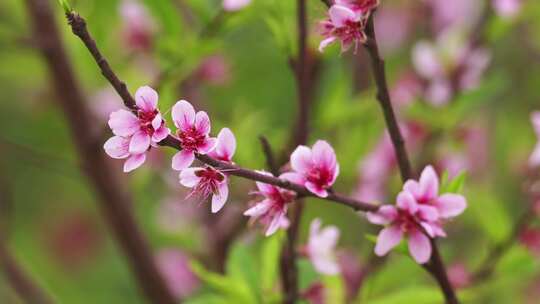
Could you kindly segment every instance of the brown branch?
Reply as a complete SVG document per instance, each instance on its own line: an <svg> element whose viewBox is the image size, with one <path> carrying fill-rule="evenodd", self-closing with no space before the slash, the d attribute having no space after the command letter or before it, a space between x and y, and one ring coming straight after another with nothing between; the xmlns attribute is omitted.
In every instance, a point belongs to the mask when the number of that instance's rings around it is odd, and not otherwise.
<svg viewBox="0 0 540 304"><path fill-rule="evenodd" d="M366 33L368 40L365 47L371 58L371 65L373 74L377 89L377 99L382 109L386 123L395 152L399 167L402 180L404 182L413 177L412 176L411 166L402 135L392 106L385 73L385 64L380 55L376 39L373 20L373 16L371 16L368 21L366 28ZM435 240L430 239L432 248L432 255L430 260L424 267L437 281L443 293L448 304L455 304L459 303L454 290L448 278L444 264L441 257Z"/></svg>
<svg viewBox="0 0 540 304"><path fill-rule="evenodd" d="M272 148L268 140L265 136L261 135L259 138L265 158L268 170L275 176L279 176L279 167L276 163L276 160L273 153Z"/></svg>
<svg viewBox="0 0 540 304"><path fill-rule="evenodd" d="M0 265L8 282L11 286L25 303L34 304L45 304L54 303L44 291L38 286L18 263L6 247L3 241L0 241Z"/></svg>
<svg viewBox="0 0 540 304"><path fill-rule="evenodd" d="M138 282L140 287L149 300L154 303L178 303L167 287L156 266L149 247L138 226L130 208L134 204L131 198L122 188L113 171L104 158L101 142L92 132L94 126L81 89L76 81L76 77L63 46L48 0L26 0L28 13L33 26L34 35L38 40L58 97L58 101L65 114L83 167L98 196L99 205L106 221L120 245ZM104 74L122 97L127 106L133 107L133 99L129 94L125 85L115 77L106 61L102 58L93 40L87 33L84 21L74 14L70 14L70 20L76 34L85 39L85 43L98 63Z"/></svg>

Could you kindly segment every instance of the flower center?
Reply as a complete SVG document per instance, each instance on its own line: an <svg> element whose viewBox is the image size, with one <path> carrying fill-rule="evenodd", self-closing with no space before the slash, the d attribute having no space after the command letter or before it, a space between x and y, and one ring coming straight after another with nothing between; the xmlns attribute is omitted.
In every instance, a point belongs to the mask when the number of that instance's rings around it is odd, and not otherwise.
<svg viewBox="0 0 540 304"><path fill-rule="evenodd" d="M208 167L203 169L197 170L193 173L200 178L199 183L195 186L190 195L196 195L202 199L200 200L204 200L210 196L210 194L219 194L219 185L225 180L225 176L219 171L210 167Z"/></svg>
<svg viewBox="0 0 540 304"><path fill-rule="evenodd" d="M204 144L206 137L206 135L199 132L198 132L194 126L193 126L187 130L183 131L178 131L178 133L177 134L181 142L184 149L192 150L193 151L197 151L198 147Z"/></svg>
<svg viewBox="0 0 540 304"><path fill-rule="evenodd" d="M326 186L330 183L331 179L331 173L327 170L323 168L314 168L314 169L310 171L307 177L308 181L321 186Z"/></svg>
<svg viewBox="0 0 540 304"><path fill-rule="evenodd" d="M158 112L157 108L156 110L150 112L146 112L142 110L138 110L137 113L138 118L140 123L140 128L149 135L153 135L154 131L152 124L153 119L155 118L158 113ZM162 124L164 123L162 119Z"/></svg>

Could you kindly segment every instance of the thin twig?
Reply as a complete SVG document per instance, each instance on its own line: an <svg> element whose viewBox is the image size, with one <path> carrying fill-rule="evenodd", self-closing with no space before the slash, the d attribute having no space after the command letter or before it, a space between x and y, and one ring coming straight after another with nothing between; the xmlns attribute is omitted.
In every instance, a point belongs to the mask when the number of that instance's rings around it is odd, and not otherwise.
<svg viewBox="0 0 540 304"><path fill-rule="evenodd" d="M82 166L99 198L97 201L106 221L127 258L141 289L151 302L171 304L178 302L172 294L158 271L151 251L134 218L131 208L133 202L130 196L124 190L104 157L100 141L91 130L93 130L92 116L86 106L85 98L76 80L76 76L68 59L48 0L26 0L30 20L33 26L33 34L40 43L41 51L49 70L58 97L58 101L65 114ZM134 109L134 102L125 85L112 72L107 62L103 59L96 46L94 41L87 32L84 21L74 14L70 14L69 19L76 34L83 39L102 70L104 75L115 88L128 107Z"/></svg>
<svg viewBox="0 0 540 304"><path fill-rule="evenodd" d="M25 303L34 304L45 304L54 303L45 292L39 287L19 264L6 247L3 240L0 243L0 268L2 269L7 281Z"/></svg>

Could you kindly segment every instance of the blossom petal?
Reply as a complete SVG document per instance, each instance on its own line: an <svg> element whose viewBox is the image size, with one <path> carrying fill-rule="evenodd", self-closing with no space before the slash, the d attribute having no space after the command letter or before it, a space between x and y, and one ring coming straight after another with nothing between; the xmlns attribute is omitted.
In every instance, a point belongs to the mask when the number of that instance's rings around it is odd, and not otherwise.
<svg viewBox="0 0 540 304"><path fill-rule="evenodd" d="M334 173L336 166L337 162L336 157L334 150L329 143L323 140L319 140L313 145L312 152L313 163L320 168L323 168L330 172Z"/></svg>
<svg viewBox="0 0 540 304"><path fill-rule="evenodd" d="M196 167L192 167L194 168L187 168L182 170L179 175L180 180L180 184L186 187L191 188L195 187L200 181L202 179L196 175L195 172L199 170L204 170L204 168Z"/></svg>
<svg viewBox="0 0 540 304"><path fill-rule="evenodd" d="M387 225L394 221L398 216L398 212L394 206L388 205L384 205L379 208L376 212L367 212L366 216L367 216L368 221L373 224L380 225Z"/></svg>
<svg viewBox="0 0 540 304"><path fill-rule="evenodd" d="M158 94L155 90L148 86L142 86L136 91L135 96L136 103L138 108L139 108L146 112L150 112L154 111L157 107L158 98Z"/></svg>
<svg viewBox="0 0 540 304"><path fill-rule="evenodd" d="M126 110L120 109L122 110L115 111L111 113L109 119L108 124L114 134L120 136L124 136L124 137L132 135L140 129L139 119L132 113Z"/></svg>
<svg viewBox="0 0 540 304"><path fill-rule="evenodd" d="M411 255L416 262L420 264L424 264L428 262L431 256L432 249L429 238L424 234L418 230L413 230L409 235L408 243L409 251Z"/></svg>
<svg viewBox="0 0 540 304"><path fill-rule="evenodd" d="M439 219L439 213L436 207L435 207L431 205L422 204L418 204L418 215L421 219L426 221L431 222L435 221Z"/></svg>
<svg viewBox="0 0 540 304"><path fill-rule="evenodd" d="M202 144L197 147L197 152L201 154L206 154L211 151L215 148L217 143L217 139L213 137L208 137L210 138L206 138Z"/></svg>
<svg viewBox="0 0 540 304"><path fill-rule="evenodd" d="M146 159L146 155L147 154L143 153L142 154L138 154L130 156L126 161L124 164L124 168L123 169L125 173L130 172L136 169L142 165L145 161Z"/></svg>
<svg viewBox="0 0 540 304"><path fill-rule="evenodd" d="M357 16L354 11L344 6L340 5L334 5L329 9L328 13L329 12L330 19L335 27L342 27L346 25L347 21L355 21L357 20Z"/></svg>
<svg viewBox="0 0 540 304"><path fill-rule="evenodd" d="M300 145L295 150L290 157L291 168L292 166L293 170L299 173L306 173L310 171L313 167L313 163L312 152L310 148L306 146Z"/></svg>
<svg viewBox="0 0 540 304"><path fill-rule="evenodd" d="M158 143L167 137L170 133L170 129L164 126L160 127L161 128L156 129L152 136L152 141Z"/></svg>
<svg viewBox="0 0 540 304"><path fill-rule="evenodd" d="M191 128L194 124L196 115L193 107L188 101L184 100L180 100L173 106L172 111L172 118L175 126L181 130L186 130Z"/></svg>
<svg viewBox="0 0 540 304"><path fill-rule="evenodd" d="M397 205L399 209L408 211L411 215L416 213L418 210L418 205L415 199L412 194L406 191L403 191L398 194L397 199Z"/></svg>
<svg viewBox="0 0 540 304"><path fill-rule="evenodd" d="M414 46L412 53L412 61L415 68L418 73L423 77L428 79L437 77L441 74L443 70L436 51L433 45L425 41L421 41Z"/></svg>
<svg viewBox="0 0 540 304"><path fill-rule="evenodd" d="M534 128L536 135L540 137L540 111L535 111L531 113L530 118Z"/></svg>
<svg viewBox="0 0 540 304"><path fill-rule="evenodd" d="M195 129L196 129L198 133L206 135L210 134L211 126L210 120L207 113L204 111L200 111L196 113L195 122Z"/></svg>
<svg viewBox="0 0 540 304"><path fill-rule="evenodd" d="M263 200L247 210L243 213L243 215L253 217L258 217L266 213L270 209L272 204L270 200Z"/></svg>
<svg viewBox="0 0 540 304"><path fill-rule="evenodd" d="M280 179L284 179L290 182L301 185L304 185L305 181L305 179L303 175L293 172L288 172L281 174L279 177Z"/></svg>
<svg viewBox="0 0 540 304"><path fill-rule="evenodd" d="M316 271L322 274L329 275L336 275L340 273L340 269L339 265L336 260L335 257L331 256L321 255L316 254L309 257Z"/></svg>
<svg viewBox="0 0 540 304"><path fill-rule="evenodd" d="M424 200L429 200L433 199L437 197L438 193L439 182L438 177L435 171L431 165L428 165L423 171L420 177L419 183L420 187L420 194Z"/></svg>
<svg viewBox="0 0 540 304"><path fill-rule="evenodd" d="M218 185L218 193L213 195L211 209L212 213L216 213L220 210L221 210L227 200L229 191L228 187L227 182L224 182Z"/></svg>
<svg viewBox="0 0 540 304"><path fill-rule="evenodd" d="M132 137L130 141L129 150L130 154L138 154L146 152L150 146L151 138L146 132L142 131L137 131Z"/></svg>
<svg viewBox="0 0 540 304"><path fill-rule="evenodd" d="M160 113L157 113L155 117L154 118L151 123L154 130L156 130L160 128L162 124L163 119Z"/></svg>
<svg viewBox="0 0 540 304"><path fill-rule="evenodd" d="M537 143L532 153L529 158L529 164L534 167L539 166L540 164L540 143Z"/></svg>
<svg viewBox="0 0 540 304"><path fill-rule="evenodd" d="M232 131L228 128L222 128L217 137L217 144L214 150L209 153L209 155L215 158L225 161L231 161L236 149L236 139Z"/></svg>
<svg viewBox="0 0 540 304"><path fill-rule="evenodd" d="M407 180L409 181L406 181L403 187L403 190L412 194L412 196L416 198L421 196L420 187L419 183L417 181L411 180Z"/></svg>
<svg viewBox="0 0 540 304"><path fill-rule="evenodd" d="M327 47L336 40L336 37L332 36L332 37L327 38L321 41L318 48L319 52L324 52L324 49Z"/></svg>
<svg viewBox="0 0 540 304"><path fill-rule="evenodd" d="M114 136L105 142L104 147L105 152L112 158L119 159L123 159L128 157L129 155L129 138L117 136Z"/></svg>
<svg viewBox="0 0 540 304"><path fill-rule="evenodd" d="M306 182L305 185L306 188L311 192L319 197L324 198L325 198L329 195L328 194L327 190L320 186L314 183L310 182Z"/></svg>
<svg viewBox="0 0 540 304"><path fill-rule="evenodd" d="M195 158L195 156L193 152L185 149L175 154L172 159L172 169L179 171L188 168L193 162Z"/></svg>
<svg viewBox="0 0 540 304"><path fill-rule="evenodd" d="M285 211L281 211L277 213L276 213L273 218L268 227L265 233L266 238L267 237L275 233L279 228L284 226L287 221L286 218Z"/></svg>
<svg viewBox="0 0 540 304"><path fill-rule="evenodd" d="M450 194L444 194L439 197L436 201L436 207L441 217L445 218L449 218L457 216L463 212L467 208L467 203L465 197L461 195L457 194L453 194L449 193Z"/></svg>
<svg viewBox="0 0 540 304"><path fill-rule="evenodd" d="M403 233L399 226L393 225L388 227L381 230L378 236L377 241L375 248L375 254L379 256L384 256L392 249L400 243L403 236Z"/></svg>

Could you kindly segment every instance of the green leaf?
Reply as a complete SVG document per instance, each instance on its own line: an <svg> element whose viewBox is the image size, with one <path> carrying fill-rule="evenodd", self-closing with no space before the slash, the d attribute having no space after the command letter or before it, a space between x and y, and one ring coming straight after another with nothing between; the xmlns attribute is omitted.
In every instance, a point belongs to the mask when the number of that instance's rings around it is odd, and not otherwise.
<svg viewBox="0 0 540 304"><path fill-rule="evenodd" d="M57 0L60 5L61 5L63 9L66 14L71 12L72 10L72 9L69 4L67 0Z"/></svg>
<svg viewBox="0 0 540 304"><path fill-rule="evenodd" d="M281 249L281 245L283 237L283 233L279 233L271 237L265 239L261 247L260 257L261 263L260 269L261 283L261 287L263 291L269 291L273 288L278 277L279 271L279 264Z"/></svg>
<svg viewBox="0 0 540 304"><path fill-rule="evenodd" d="M451 180L445 183L442 183L443 186L441 188L441 193L461 193L466 179L467 173L466 171L462 171L455 177Z"/></svg>
<svg viewBox="0 0 540 304"><path fill-rule="evenodd" d="M346 295L345 285L342 276L334 275L336 276L323 276L322 281L325 288L325 303L345 303Z"/></svg>

